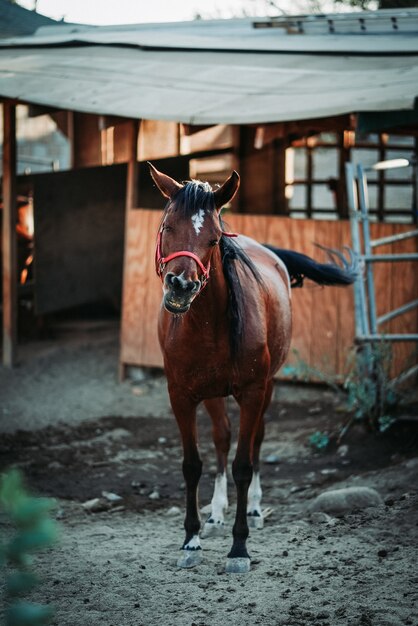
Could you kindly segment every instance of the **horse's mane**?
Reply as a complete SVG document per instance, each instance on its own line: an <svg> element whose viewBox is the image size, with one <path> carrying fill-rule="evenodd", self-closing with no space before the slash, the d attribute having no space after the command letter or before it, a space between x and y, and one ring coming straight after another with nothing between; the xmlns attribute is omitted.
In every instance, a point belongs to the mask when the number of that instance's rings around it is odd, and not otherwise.
<svg viewBox="0 0 418 626"><path fill-rule="evenodd" d="M263 282L259 271L250 258L234 239L222 235L220 242L220 249L222 260L223 273L228 287L229 303L228 309L230 324L230 335L229 335L231 354L234 361L239 355L245 332L245 299L243 289L237 273L237 263L249 270L259 284ZM208 183L196 180L186 181L183 186L168 203L167 208L171 207L182 217L187 218L195 214L197 208L202 209L206 212L215 212L214 194L211 187ZM223 231L224 225L221 217L219 222Z"/></svg>
<svg viewBox="0 0 418 626"><path fill-rule="evenodd" d="M238 275L236 262L240 263L243 267L249 270L259 284L262 284L262 279L260 273L254 263L234 239L226 236L221 236L220 247L222 258L223 271L228 288L229 296L230 338L231 355L234 361L239 356L245 333L245 296ZM221 225L223 229L223 223L221 218Z"/></svg>

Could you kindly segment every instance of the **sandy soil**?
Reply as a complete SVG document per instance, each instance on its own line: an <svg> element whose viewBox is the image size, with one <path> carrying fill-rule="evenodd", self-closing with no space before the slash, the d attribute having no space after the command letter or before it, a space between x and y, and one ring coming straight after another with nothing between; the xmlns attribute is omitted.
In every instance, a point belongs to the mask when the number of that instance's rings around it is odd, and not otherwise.
<svg viewBox="0 0 418 626"><path fill-rule="evenodd" d="M262 531L251 531L249 545L253 567L248 575L226 575L223 568L231 537L204 540L204 561L198 568L178 570L175 565L182 539L184 487L181 471L181 452L174 421L170 415L163 376L149 371L143 379L118 385L116 374L117 340L114 329L90 329L76 341L62 341L24 349L21 368L1 375L0 394L2 398L0 467L20 466L33 490L57 498L61 539L56 547L36 556L36 566L43 579L33 598L56 606L56 626L210 626L262 624L266 626L383 626L418 625L418 552L417 433L400 425L383 436L369 436L354 428L343 442L349 447L344 457L332 446L322 454L308 447L308 437L314 430L334 431L344 418L331 392L279 386L267 417L267 433L263 456L264 505L274 508ZM385 501L381 506L325 519L310 514L308 509L315 496L327 489L362 485L375 487ZM209 423L203 412L198 415L204 472L200 489L202 505L210 501L215 470ZM87 513L81 503L100 496L104 490L115 493L123 499L95 513ZM231 506L228 519L230 533L234 508L234 488L230 479ZM236 429L238 413L232 400L228 405Z"/></svg>

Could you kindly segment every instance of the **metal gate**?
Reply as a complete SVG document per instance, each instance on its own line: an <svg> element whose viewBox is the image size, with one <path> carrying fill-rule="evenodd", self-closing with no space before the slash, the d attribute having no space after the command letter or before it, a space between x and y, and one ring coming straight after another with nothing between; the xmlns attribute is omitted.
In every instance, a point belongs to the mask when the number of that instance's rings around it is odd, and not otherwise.
<svg viewBox="0 0 418 626"><path fill-rule="evenodd" d="M356 167L350 162L346 164L347 196L348 201L353 252L357 255L361 268L365 270L359 276L354 285L355 317L355 341L361 345L369 346L375 342L385 341L390 342L418 341L418 333L382 333L379 327L390 320L418 307L418 299L410 301L395 309L386 312L378 316L376 309L376 296L374 284L374 263L418 261L418 253L386 254L380 254L375 252L378 247L416 237L418 236L418 229L377 239L371 239L370 232L368 189L366 170L361 164ZM415 365L401 375L403 379L418 371L418 365Z"/></svg>

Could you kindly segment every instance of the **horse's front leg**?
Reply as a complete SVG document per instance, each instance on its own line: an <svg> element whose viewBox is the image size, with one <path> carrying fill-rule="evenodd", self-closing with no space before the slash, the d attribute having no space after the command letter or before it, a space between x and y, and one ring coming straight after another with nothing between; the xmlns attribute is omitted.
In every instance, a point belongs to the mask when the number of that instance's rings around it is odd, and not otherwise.
<svg viewBox="0 0 418 626"><path fill-rule="evenodd" d="M177 562L178 567L188 568L199 564L202 559L202 553L199 536L200 522L198 503L198 486L202 471L202 462L199 455L197 444L196 415L196 402L178 392L176 389L169 390L171 405L181 434L183 450L183 473L186 485L186 514L184 524L186 534L182 549L182 553Z"/></svg>
<svg viewBox="0 0 418 626"><path fill-rule="evenodd" d="M266 391L264 385L254 385L249 389L245 390L238 399L241 411L240 416L240 424L237 449L235 458L232 464L232 472L237 492L237 503L235 521L233 528L233 544L228 556L226 567L226 573L247 573L250 569L250 557L247 550L246 543L249 533L247 516L248 496L248 491L253 475L253 452L254 440L259 427L259 422L262 418L262 412Z"/></svg>
<svg viewBox="0 0 418 626"><path fill-rule="evenodd" d="M231 431L229 419L225 410L225 402L223 398L212 398L204 401L205 406L211 418L212 422L213 439L215 446L217 458L217 471L213 496L211 502L211 511L209 516L205 523L201 534L202 538L206 538L214 536L223 536L225 531L224 514L228 507L227 484L227 476L226 472L227 464L227 459L230 447Z"/></svg>

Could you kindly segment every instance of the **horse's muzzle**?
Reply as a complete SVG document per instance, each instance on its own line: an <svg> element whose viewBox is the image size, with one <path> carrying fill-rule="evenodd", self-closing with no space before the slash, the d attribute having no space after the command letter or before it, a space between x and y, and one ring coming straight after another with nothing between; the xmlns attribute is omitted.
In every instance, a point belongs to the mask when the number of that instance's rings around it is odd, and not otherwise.
<svg viewBox="0 0 418 626"><path fill-rule="evenodd" d="M186 305L183 305L171 299L170 298L169 296L165 296L163 300L164 308L170 313L180 315L178 314L183 314L187 312L190 308L190 303Z"/></svg>
<svg viewBox="0 0 418 626"><path fill-rule="evenodd" d="M175 314L182 314L188 311L192 302L201 289L201 282L198 280L186 280L183 275L178 276L172 273L167 273L164 280L164 298L163 300L164 306L168 312Z"/></svg>

